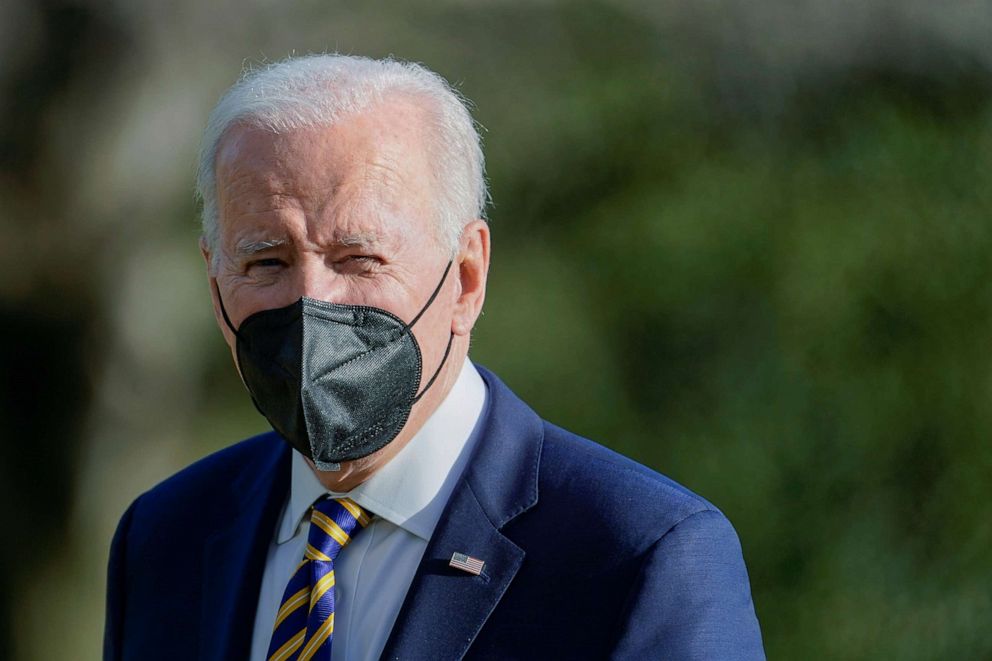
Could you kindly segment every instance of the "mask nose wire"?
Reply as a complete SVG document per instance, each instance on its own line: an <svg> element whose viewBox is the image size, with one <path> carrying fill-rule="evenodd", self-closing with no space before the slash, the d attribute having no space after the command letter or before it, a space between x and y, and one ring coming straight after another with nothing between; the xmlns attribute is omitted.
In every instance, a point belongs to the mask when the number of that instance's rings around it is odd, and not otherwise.
<svg viewBox="0 0 992 661"><path fill-rule="evenodd" d="M426 303L414 318L405 327L406 332L415 325L437 297L453 264L453 260L450 259L438 284ZM436 380L450 353L454 334L450 332L445 351L437 369L424 387L413 399L411 403L415 403L426 393ZM241 340L241 335L230 320L216 281L214 281L214 286L223 318L227 326L237 338Z"/></svg>
<svg viewBox="0 0 992 661"><path fill-rule="evenodd" d="M425 304L415 317L409 323L405 325L404 332L407 331L415 325L431 305L439 294L454 261L450 259L438 284ZM239 331L234 326L230 319L225 306L216 281L214 281L214 288L216 292L223 319L228 327L236 337L240 338Z"/></svg>
<svg viewBox="0 0 992 661"><path fill-rule="evenodd" d="M214 286L216 292L223 318L226 324L235 336L241 340L241 336L239 332L233 325L226 311L221 294L215 279Z"/></svg>

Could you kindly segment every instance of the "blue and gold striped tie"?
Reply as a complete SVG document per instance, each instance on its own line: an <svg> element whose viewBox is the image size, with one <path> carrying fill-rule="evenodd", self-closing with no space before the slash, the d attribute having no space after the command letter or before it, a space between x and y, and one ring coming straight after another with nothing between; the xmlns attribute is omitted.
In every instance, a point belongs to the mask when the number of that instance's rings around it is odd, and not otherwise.
<svg viewBox="0 0 992 661"><path fill-rule="evenodd" d="M350 542L352 536L369 523L369 515L350 499L326 499L316 502L311 512L308 540L303 560L296 569L286 588L275 622L268 652L268 661L302 661L313 660L329 661L334 627L334 560L340 550Z"/></svg>

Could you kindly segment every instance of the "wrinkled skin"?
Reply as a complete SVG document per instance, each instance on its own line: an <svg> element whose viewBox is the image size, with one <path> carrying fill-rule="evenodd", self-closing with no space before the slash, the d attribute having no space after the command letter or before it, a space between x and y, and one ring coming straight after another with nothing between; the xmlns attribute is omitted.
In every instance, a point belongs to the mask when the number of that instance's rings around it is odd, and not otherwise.
<svg viewBox="0 0 992 661"><path fill-rule="evenodd" d="M220 239L217 246L200 245L207 264L217 323L234 356L236 338L223 321L217 296L218 289L234 327L255 312L285 306L304 296L331 302L375 306L410 321L429 298L452 254L438 239L434 186L424 135L424 111L411 99L392 99L329 127L277 135L258 129L235 125L222 139L216 163ZM450 334L454 334L451 352L434 385L414 407L406 424L392 443L364 458L342 463L340 472L315 471L325 488L345 492L360 484L394 456L414 436L451 389L468 352L469 334L483 306L489 259L489 232L485 222L473 218L464 228L453 258L454 264L437 298L412 330L423 353L422 388L441 361Z"/></svg>

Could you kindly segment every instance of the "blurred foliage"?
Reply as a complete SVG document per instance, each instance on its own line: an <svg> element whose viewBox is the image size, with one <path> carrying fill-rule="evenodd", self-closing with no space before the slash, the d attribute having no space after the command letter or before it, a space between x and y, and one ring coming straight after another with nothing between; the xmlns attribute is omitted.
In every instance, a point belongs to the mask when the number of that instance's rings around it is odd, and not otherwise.
<svg viewBox="0 0 992 661"><path fill-rule="evenodd" d="M474 335L473 359L493 369L544 417L632 456L700 492L728 513L741 536L769 658L990 658L992 652L992 450L992 362L985 350L992 333L992 56L986 46L992 11L971 3L845 3L725 2L652 4L633 1L605 3L396 3L358 8L312 2L291 13L262 1L237 13L186 2L168 13L151 4L12 3L8 17L29 39L3 47L2 159L3 351L3 516L18 533L4 551L3 608L13 616L0 656L96 658L102 620L102 567L114 522L130 499L190 460L265 427L245 397L212 321L197 252L192 187L195 140L211 105L247 59L330 49L419 60L453 80L478 107L493 190L494 257L486 309ZM72 588L51 608L55 587ZM58 548L51 558L27 549Z"/></svg>

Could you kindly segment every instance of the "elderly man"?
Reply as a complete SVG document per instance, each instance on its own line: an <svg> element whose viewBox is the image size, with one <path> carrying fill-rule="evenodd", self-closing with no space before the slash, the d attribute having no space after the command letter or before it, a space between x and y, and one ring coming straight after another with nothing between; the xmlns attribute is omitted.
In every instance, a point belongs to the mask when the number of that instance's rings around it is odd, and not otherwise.
<svg viewBox="0 0 992 661"><path fill-rule="evenodd" d="M275 430L207 457L139 497L122 518L111 552L105 649L107 659L574 659L597 658L754 659L764 656L740 547L728 520L707 501L641 465L543 421L494 376L467 360L470 333L483 306L490 252L482 155L474 125L464 105L440 77L415 64L338 56L291 59L249 74L227 92L212 114L204 137L199 182L204 205L203 251L216 318L251 398Z"/></svg>

